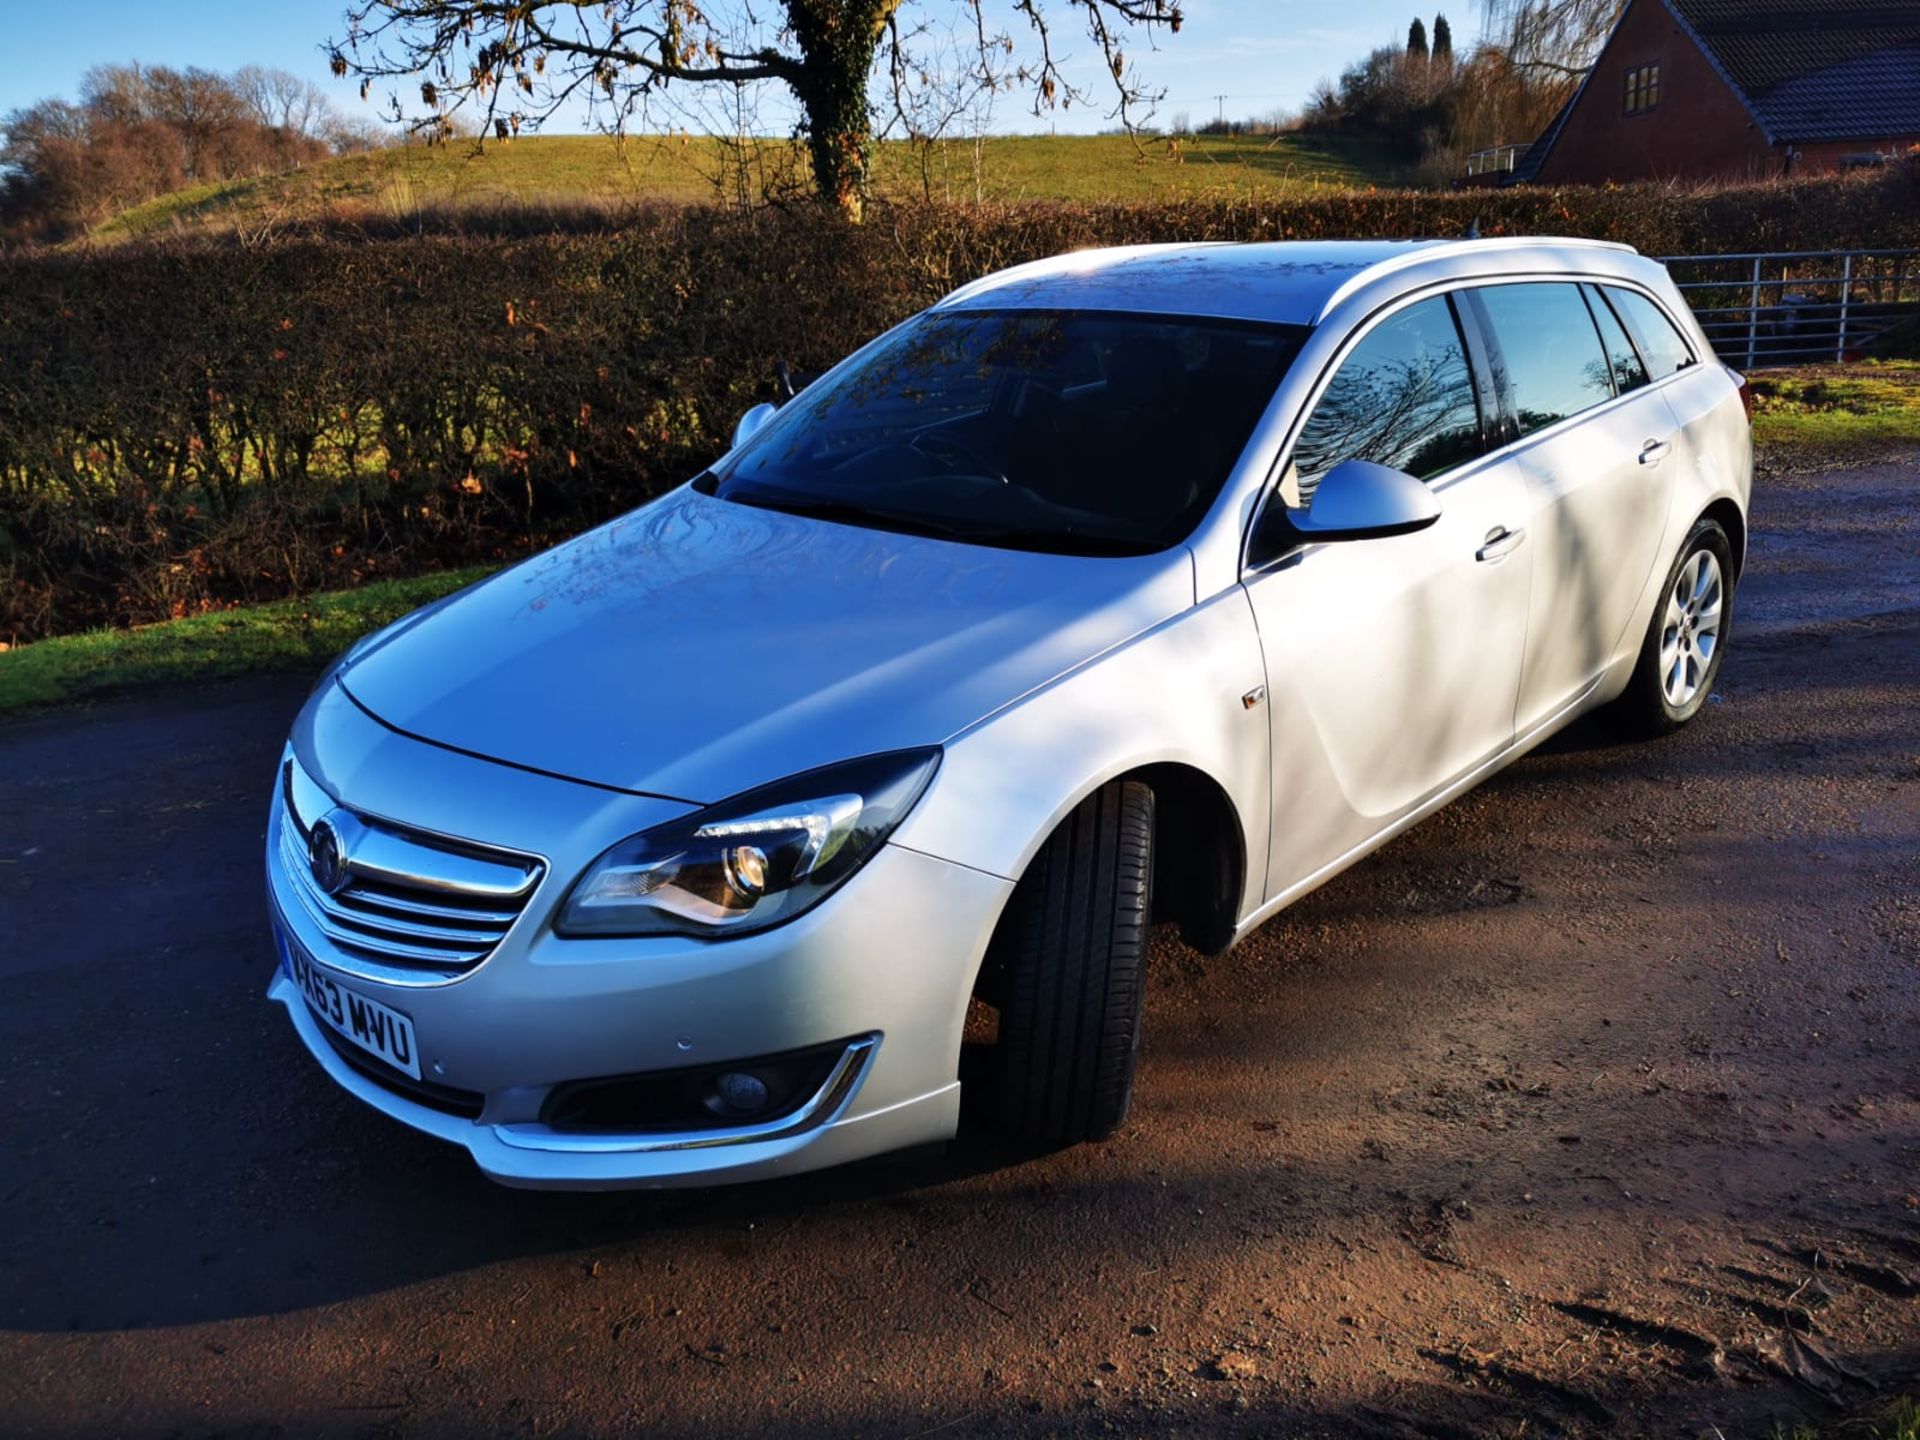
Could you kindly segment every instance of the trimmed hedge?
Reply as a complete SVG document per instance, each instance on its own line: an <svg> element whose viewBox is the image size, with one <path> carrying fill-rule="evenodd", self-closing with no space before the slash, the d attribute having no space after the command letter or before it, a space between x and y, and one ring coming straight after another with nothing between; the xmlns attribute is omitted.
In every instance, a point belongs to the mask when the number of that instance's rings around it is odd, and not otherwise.
<svg viewBox="0 0 1920 1440"><path fill-rule="evenodd" d="M815 370L961 282L1007 264L1088 245L1174 240L1439 235L1560 232L1626 241L1649 253L1920 245L1920 187L1912 164L1877 174L1708 191L1646 186L1560 191L1344 192L1285 202L1186 202L1124 207L881 208L859 229L815 211L653 210L580 234L387 237L310 232L252 248L208 243L0 257L0 639L26 640L94 625L139 622L389 575L512 556L625 509L696 472L722 449L737 413L768 393L774 360Z"/></svg>

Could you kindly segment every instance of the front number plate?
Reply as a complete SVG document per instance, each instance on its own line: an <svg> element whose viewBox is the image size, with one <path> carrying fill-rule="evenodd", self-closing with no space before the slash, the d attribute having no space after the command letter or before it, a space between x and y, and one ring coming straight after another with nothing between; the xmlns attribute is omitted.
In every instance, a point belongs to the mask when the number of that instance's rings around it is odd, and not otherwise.
<svg viewBox="0 0 1920 1440"><path fill-rule="evenodd" d="M331 976L304 954L300 946L288 937L282 953L290 979L299 987L316 1017L342 1037L417 1081L422 1078L412 1020L408 1015L352 991Z"/></svg>

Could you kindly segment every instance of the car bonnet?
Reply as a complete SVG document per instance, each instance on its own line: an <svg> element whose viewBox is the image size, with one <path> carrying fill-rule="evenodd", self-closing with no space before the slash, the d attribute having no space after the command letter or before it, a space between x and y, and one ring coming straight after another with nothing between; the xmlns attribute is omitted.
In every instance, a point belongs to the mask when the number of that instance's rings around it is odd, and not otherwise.
<svg viewBox="0 0 1920 1440"><path fill-rule="evenodd" d="M1193 605L1192 558L1184 548L1138 557L1083 557L1018 551L894 533L749 507L685 489L497 575L371 643L344 667L340 681L356 702L391 728L440 745L598 785L703 804L837 759L944 741L1008 703Z"/></svg>

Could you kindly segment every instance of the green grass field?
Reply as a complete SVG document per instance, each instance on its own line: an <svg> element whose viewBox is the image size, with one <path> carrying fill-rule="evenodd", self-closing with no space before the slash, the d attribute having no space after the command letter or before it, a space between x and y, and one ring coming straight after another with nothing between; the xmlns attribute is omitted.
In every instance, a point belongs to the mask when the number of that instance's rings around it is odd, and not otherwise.
<svg viewBox="0 0 1920 1440"><path fill-rule="evenodd" d="M0 713L70 702L146 684L168 681L192 681L303 668L317 670L359 637L491 572L483 567L370 583L351 591L331 592L123 630L103 630L50 639L0 653Z"/></svg>
<svg viewBox="0 0 1920 1440"><path fill-rule="evenodd" d="M1823 451L1891 444L1920 444L1920 361L1893 360L1841 366L1820 366L1753 376L1755 440L1760 445L1799 446Z"/></svg>
<svg viewBox="0 0 1920 1440"><path fill-rule="evenodd" d="M289 174L187 188L130 209L98 228L94 238L124 238L181 228L261 225L338 214L399 221L429 209L487 209L714 201L735 196L739 165L729 148L709 137L536 136L477 148L470 140L434 147L411 146L344 157ZM993 136L980 144L948 140L923 149L898 141L880 144L875 159L875 189L881 196L971 200L1136 201L1191 196L1253 196L1394 182L1397 172L1386 154L1366 143L1331 137L1191 137L1175 147L1165 140L1136 142L1123 136ZM786 141L753 143L749 195L758 198L761 174L803 180L801 152Z"/></svg>

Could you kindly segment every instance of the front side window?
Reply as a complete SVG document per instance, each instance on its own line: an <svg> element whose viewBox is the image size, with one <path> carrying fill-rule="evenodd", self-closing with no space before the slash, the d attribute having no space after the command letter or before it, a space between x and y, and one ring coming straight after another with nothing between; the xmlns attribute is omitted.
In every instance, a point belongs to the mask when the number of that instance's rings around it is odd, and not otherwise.
<svg viewBox="0 0 1920 1440"><path fill-rule="evenodd" d="M1640 114L1655 108L1659 102L1660 82L1660 65L1656 62L1638 66L1626 72L1624 87L1624 113L1628 115Z"/></svg>
<svg viewBox="0 0 1920 1440"><path fill-rule="evenodd" d="M698 482L701 490L735 502L982 544L1076 553L1145 553L1181 542L1217 496L1306 333L1302 327L1100 312L931 311L902 326L847 371L805 389L725 466Z"/></svg>
<svg viewBox="0 0 1920 1440"><path fill-rule="evenodd" d="M1471 369L1450 302L1442 297L1419 302L1389 317L1366 334L1345 357L1299 433L1281 489L1282 499L1295 508L1309 505L1322 476L1342 460L1363 459L1391 466L1426 481L1481 453L1481 427Z"/></svg>
<svg viewBox="0 0 1920 1440"><path fill-rule="evenodd" d="M1614 391L1610 364L1587 306L1576 284L1563 282L1529 283L1487 286L1475 292L1490 322L1497 366L1504 371L1520 434L1532 433L1612 398Z"/></svg>
<svg viewBox="0 0 1920 1440"><path fill-rule="evenodd" d="M1606 285L1603 290L1636 338L1652 379L1658 380L1693 363L1692 354L1677 328L1657 304L1639 292Z"/></svg>

